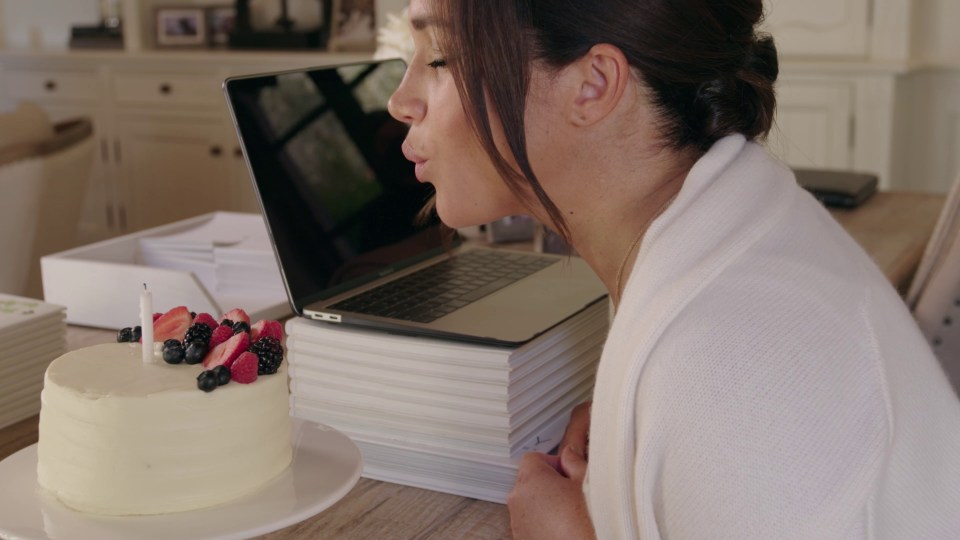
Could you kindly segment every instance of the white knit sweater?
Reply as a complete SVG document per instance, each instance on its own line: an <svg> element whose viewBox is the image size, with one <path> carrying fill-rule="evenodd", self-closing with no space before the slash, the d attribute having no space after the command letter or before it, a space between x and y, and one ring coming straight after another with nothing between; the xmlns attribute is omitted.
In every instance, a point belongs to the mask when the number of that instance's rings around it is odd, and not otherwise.
<svg viewBox="0 0 960 540"><path fill-rule="evenodd" d="M960 539L960 404L900 298L869 258L818 203L797 186L790 171L740 135L721 139L691 170L677 199L646 233L601 359L592 408L588 478L584 489L599 538L742 539Z"/></svg>

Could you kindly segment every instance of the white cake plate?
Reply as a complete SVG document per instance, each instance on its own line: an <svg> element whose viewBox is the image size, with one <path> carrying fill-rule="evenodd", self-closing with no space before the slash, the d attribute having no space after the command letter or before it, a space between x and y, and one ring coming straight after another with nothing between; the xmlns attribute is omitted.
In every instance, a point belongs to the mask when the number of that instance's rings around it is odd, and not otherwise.
<svg viewBox="0 0 960 540"><path fill-rule="evenodd" d="M195 539L239 539L268 533L302 521L328 508L347 494L358 481L362 468L360 449L348 438L330 427L294 418L293 425L294 455L290 467L258 492L216 507L185 512L151 516L109 517L79 513L68 508L39 488L36 475L37 457L35 444L23 449L0 462L0 538L12 540L109 540L190 538Z"/></svg>

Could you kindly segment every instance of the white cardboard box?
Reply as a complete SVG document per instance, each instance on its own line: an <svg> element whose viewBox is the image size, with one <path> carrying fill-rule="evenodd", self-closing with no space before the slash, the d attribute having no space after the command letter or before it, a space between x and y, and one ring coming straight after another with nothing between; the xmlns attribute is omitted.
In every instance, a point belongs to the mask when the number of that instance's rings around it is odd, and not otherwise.
<svg viewBox="0 0 960 540"><path fill-rule="evenodd" d="M41 257L41 270L45 301L67 307L66 321L73 324L112 329L117 329L138 324L140 292L146 283L152 294L154 312L164 312L181 304L198 313L207 312L215 317L233 308L243 308L253 321L266 318L279 319L292 313L286 295L256 293L249 295L219 295L206 289L192 272L146 266L142 263L139 240L145 237L170 235L194 228L222 213L212 213ZM234 214L241 217L249 214Z"/></svg>

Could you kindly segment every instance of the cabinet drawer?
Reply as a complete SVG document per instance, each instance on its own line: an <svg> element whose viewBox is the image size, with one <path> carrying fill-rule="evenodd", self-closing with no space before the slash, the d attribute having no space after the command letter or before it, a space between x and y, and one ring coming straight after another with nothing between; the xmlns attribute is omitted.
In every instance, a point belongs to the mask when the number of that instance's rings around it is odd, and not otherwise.
<svg viewBox="0 0 960 540"><path fill-rule="evenodd" d="M98 99L99 91L98 78L96 74L90 73L54 71L6 70L3 78L6 94L10 98L17 100L23 99L30 100L52 100L93 101Z"/></svg>
<svg viewBox="0 0 960 540"><path fill-rule="evenodd" d="M215 77L154 74L117 74L113 79L113 88L115 97L118 103L127 104L145 104L149 105L164 104L189 106L194 105L219 105L224 102L221 90L221 80Z"/></svg>

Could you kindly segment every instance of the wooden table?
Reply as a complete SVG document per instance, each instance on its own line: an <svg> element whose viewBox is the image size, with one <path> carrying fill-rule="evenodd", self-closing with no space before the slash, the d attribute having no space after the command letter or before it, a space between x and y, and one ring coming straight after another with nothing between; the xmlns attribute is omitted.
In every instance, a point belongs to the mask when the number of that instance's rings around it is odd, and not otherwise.
<svg viewBox="0 0 960 540"><path fill-rule="evenodd" d="M505 506L452 495L362 478L355 488L333 507L308 520L259 538L273 540L328 538L346 539L395 538L441 539L458 538L498 539L510 537L508 516ZM904 291L918 264L927 240L931 234L945 197L939 195L909 193L879 193L857 210L833 210L833 214L874 259L897 288ZM0 460L37 441L38 418L35 416L0 430ZM67 334L68 348L73 349L115 340L113 332L70 326Z"/></svg>

